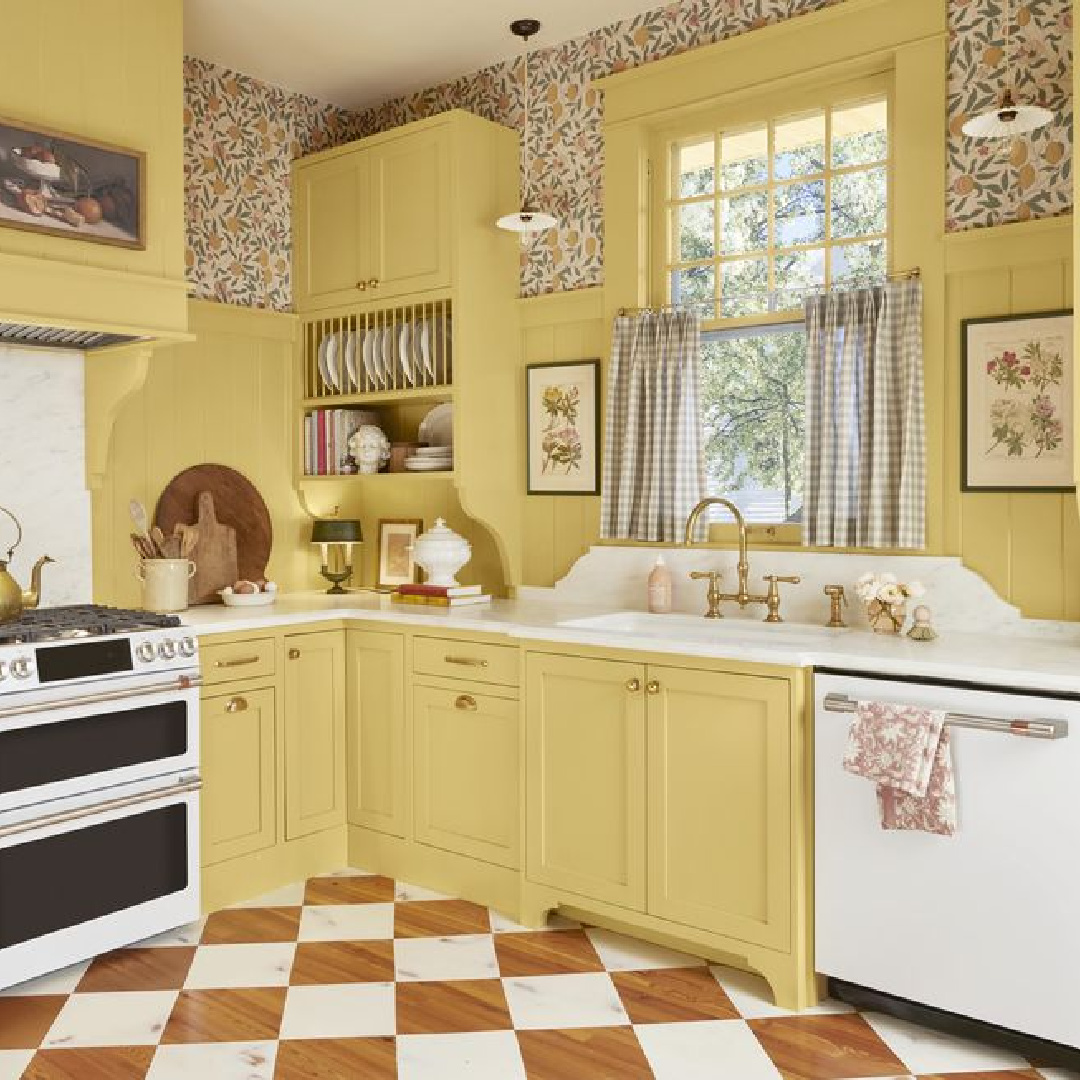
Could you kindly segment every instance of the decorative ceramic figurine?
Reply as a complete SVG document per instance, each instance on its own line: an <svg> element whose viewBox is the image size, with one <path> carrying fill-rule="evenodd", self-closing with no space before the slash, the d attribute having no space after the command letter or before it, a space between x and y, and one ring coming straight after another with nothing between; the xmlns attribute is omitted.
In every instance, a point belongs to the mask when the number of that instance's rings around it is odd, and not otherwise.
<svg viewBox="0 0 1080 1080"><path fill-rule="evenodd" d="M349 454L355 460L359 474L376 474L390 458L390 443L383 431L377 426L368 424L358 427L349 440Z"/></svg>
<svg viewBox="0 0 1080 1080"><path fill-rule="evenodd" d="M931 623L932 614L930 609L923 604L914 609L913 615L914 623L907 635L911 640L927 642L935 640L938 636Z"/></svg>
<svg viewBox="0 0 1080 1080"><path fill-rule="evenodd" d="M471 559L471 545L466 539L451 530L442 518L437 518L434 526L415 540L413 546L414 561L428 574L426 584L441 587L457 587L459 583L454 575Z"/></svg>

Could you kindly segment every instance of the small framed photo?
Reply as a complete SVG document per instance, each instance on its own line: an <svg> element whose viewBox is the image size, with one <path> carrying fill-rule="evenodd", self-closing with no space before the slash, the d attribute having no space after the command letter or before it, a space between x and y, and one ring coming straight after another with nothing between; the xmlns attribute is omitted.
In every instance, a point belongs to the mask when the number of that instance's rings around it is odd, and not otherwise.
<svg viewBox="0 0 1080 1080"><path fill-rule="evenodd" d="M393 587L416 583L418 576L417 567L413 554L413 545L423 529L422 519L380 519L378 526L379 559L377 583L379 587Z"/></svg>
<svg viewBox="0 0 1080 1080"><path fill-rule="evenodd" d="M1027 315L965 320L962 325L963 345L962 490L970 492L1074 492L1073 319L1072 311L1053 311Z"/></svg>
<svg viewBox="0 0 1080 1080"><path fill-rule="evenodd" d="M526 370L527 430L527 492L531 495L598 495L600 491L600 360L578 361L529 365Z"/></svg>
<svg viewBox="0 0 1080 1080"><path fill-rule="evenodd" d="M0 226L98 243L138 249L145 249L145 154L87 138L0 118Z"/></svg>

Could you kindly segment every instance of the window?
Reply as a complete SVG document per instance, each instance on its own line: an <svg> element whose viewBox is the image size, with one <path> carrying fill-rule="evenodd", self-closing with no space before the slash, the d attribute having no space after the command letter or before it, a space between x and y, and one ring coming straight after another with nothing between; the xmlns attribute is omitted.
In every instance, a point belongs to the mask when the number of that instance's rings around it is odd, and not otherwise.
<svg viewBox="0 0 1080 1080"><path fill-rule="evenodd" d="M667 164L656 237L665 253L662 268L667 302L696 311L703 319L703 402L708 490L732 498L750 522L797 525L801 518L805 355L802 310L805 297L819 288L881 280L888 266L890 145L887 95L864 84L860 91L838 89L818 107L746 122L745 115L709 131L667 133L658 149Z"/></svg>

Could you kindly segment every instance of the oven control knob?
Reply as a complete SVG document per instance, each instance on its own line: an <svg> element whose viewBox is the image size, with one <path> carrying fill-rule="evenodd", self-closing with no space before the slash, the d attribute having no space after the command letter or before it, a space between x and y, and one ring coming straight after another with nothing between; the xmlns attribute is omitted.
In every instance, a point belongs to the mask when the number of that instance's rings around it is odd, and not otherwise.
<svg viewBox="0 0 1080 1080"><path fill-rule="evenodd" d="M171 639L164 639L158 645L158 655L163 659L169 660L176 656L176 643Z"/></svg>
<svg viewBox="0 0 1080 1080"><path fill-rule="evenodd" d="M8 675L8 665L6 661L0 661L0 681L4 680Z"/></svg>
<svg viewBox="0 0 1080 1080"><path fill-rule="evenodd" d="M153 644L148 641L143 641L136 647L136 655L138 659L143 662L149 662L153 660L155 656L155 650Z"/></svg>
<svg viewBox="0 0 1080 1080"><path fill-rule="evenodd" d="M188 636L179 640L178 648L180 655L184 657L191 657L195 655L196 651L196 643L193 637Z"/></svg>
<svg viewBox="0 0 1080 1080"><path fill-rule="evenodd" d="M22 679L26 679L30 677L32 672L30 661L24 657L19 657L12 661L10 667L11 673L15 678Z"/></svg>

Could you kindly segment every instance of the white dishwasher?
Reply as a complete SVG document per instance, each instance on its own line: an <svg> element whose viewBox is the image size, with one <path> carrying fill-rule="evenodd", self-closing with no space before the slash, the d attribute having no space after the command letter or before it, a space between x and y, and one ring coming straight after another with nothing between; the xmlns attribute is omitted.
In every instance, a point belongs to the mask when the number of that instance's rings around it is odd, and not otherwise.
<svg viewBox="0 0 1080 1080"><path fill-rule="evenodd" d="M816 970L834 979L1070 1047L1080 1047L1080 699L925 681L903 681L830 672L815 676ZM874 784L845 772L841 764L855 701L893 702L948 711L954 758L958 805L958 829L953 838L881 829Z"/></svg>

